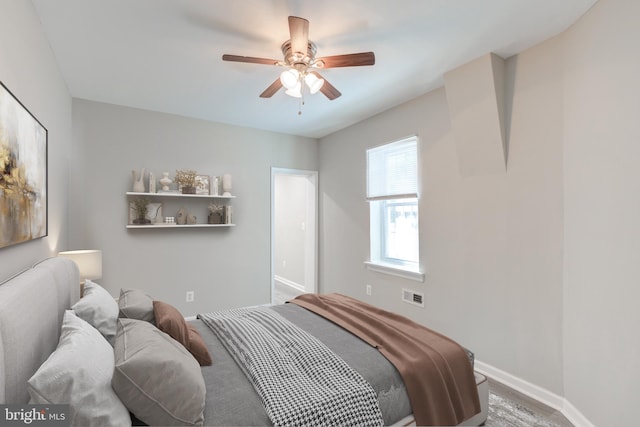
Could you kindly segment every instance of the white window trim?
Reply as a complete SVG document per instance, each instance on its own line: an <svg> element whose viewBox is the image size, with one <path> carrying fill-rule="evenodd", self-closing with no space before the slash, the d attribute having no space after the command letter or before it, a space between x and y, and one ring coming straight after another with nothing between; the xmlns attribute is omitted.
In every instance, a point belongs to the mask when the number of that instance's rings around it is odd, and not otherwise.
<svg viewBox="0 0 640 427"><path fill-rule="evenodd" d="M420 282L424 282L425 278L424 272L422 272L418 263L411 263L410 265L390 263L377 258L380 255L374 255L373 250L373 242L370 240L370 259L364 262L366 268L373 271L393 276ZM401 143L411 139L415 139L417 162L417 176L415 193L410 191L414 188L405 193L375 194L369 194L369 165L367 162L367 201L371 202L383 200L401 199L408 198L416 198L419 205L420 169L420 147L418 135L413 135L394 142L384 144L374 148L379 148L387 145Z"/></svg>
<svg viewBox="0 0 640 427"><path fill-rule="evenodd" d="M365 261L364 263L367 269L377 272L394 276L416 281L420 282L424 282L425 277L425 273L411 269L404 268L400 266L377 262L369 261Z"/></svg>

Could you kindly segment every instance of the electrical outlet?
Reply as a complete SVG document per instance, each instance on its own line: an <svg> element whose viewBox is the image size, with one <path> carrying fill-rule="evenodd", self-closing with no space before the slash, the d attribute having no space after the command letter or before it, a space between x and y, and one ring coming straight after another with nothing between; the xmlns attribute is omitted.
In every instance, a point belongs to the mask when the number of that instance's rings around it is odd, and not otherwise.
<svg viewBox="0 0 640 427"><path fill-rule="evenodd" d="M186 302L193 302L194 300L194 291L187 291L186 294Z"/></svg>
<svg viewBox="0 0 640 427"><path fill-rule="evenodd" d="M371 296L372 294L372 286L368 284L366 286L366 295Z"/></svg>

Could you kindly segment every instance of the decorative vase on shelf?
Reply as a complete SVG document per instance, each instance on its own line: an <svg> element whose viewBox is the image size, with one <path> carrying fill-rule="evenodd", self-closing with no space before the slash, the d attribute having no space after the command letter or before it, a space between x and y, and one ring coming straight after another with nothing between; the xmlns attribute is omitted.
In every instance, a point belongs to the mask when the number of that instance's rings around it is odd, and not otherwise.
<svg viewBox="0 0 640 427"><path fill-rule="evenodd" d="M208 218L208 224L222 224L223 222L221 213L209 213Z"/></svg>
<svg viewBox="0 0 640 427"><path fill-rule="evenodd" d="M169 172L162 172L163 176L159 181L162 186L162 191L168 192L170 190L169 187L172 182L173 182L169 177Z"/></svg>
<svg viewBox="0 0 640 427"><path fill-rule="evenodd" d="M137 173L135 170L132 170L133 186L132 188L133 192L143 193L145 192L144 177L144 176L146 169L144 168L143 167L139 175Z"/></svg>
<svg viewBox="0 0 640 427"><path fill-rule="evenodd" d="M208 209L209 210L208 219L208 224L222 224L223 222L223 213L224 207L219 205L211 204Z"/></svg>
<svg viewBox="0 0 640 427"><path fill-rule="evenodd" d="M230 174L224 174L222 178L222 182L223 196L227 197L231 196L232 182L232 178Z"/></svg>
<svg viewBox="0 0 640 427"><path fill-rule="evenodd" d="M194 186L182 186L181 188L182 194L196 194L196 187Z"/></svg>

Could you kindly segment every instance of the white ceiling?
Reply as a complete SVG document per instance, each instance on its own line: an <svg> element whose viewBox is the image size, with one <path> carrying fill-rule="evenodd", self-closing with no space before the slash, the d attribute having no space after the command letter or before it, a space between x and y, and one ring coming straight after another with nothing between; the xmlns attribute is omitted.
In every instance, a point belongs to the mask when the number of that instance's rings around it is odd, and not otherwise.
<svg viewBox="0 0 640 427"><path fill-rule="evenodd" d="M441 86L443 73L489 52L494 52L506 58L565 30L594 4L595 0L103 0L32 0L72 97L164 112L236 125L318 138L362 120ZM376 58L375 66L324 69L321 74L342 92L341 98L330 101L320 93L305 98L302 115L298 115L299 102L280 91L268 100L257 96L279 76L281 68L264 65L225 62L220 59L223 53L282 60L280 45L289 38L287 18L290 14L310 20L309 38L317 44L319 56L374 51Z"/></svg>

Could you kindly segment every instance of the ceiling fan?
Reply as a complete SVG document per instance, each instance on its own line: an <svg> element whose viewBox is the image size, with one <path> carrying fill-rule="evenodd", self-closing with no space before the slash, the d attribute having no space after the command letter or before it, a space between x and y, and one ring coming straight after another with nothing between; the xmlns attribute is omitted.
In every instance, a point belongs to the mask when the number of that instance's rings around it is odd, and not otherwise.
<svg viewBox="0 0 640 427"><path fill-rule="evenodd" d="M250 63L281 66L286 68L277 80L272 83L265 91L259 95L263 98L270 98L280 89L284 86L288 95L298 98L302 97L302 92L305 85L309 88L309 92L313 94L319 91L325 95L329 100L333 100L341 96L341 93L315 70L340 67L375 65L375 57L373 52L367 52L320 57L316 57L317 48L315 43L308 39L309 21L303 18L292 16L288 16L290 39L282 44L281 49L284 57L283 61L271 59L224 54L221 58L226 61Z"/></svg>

